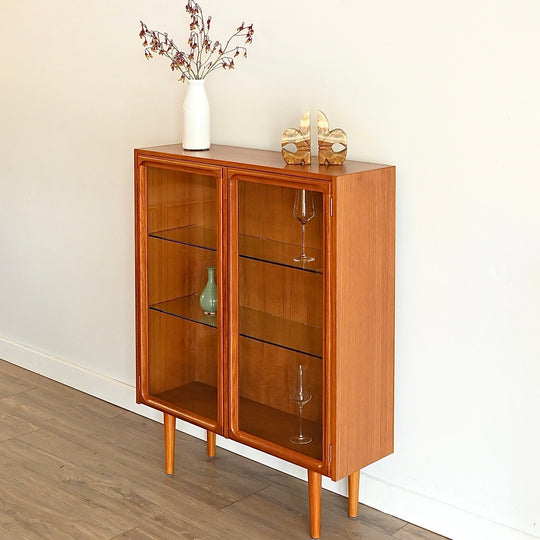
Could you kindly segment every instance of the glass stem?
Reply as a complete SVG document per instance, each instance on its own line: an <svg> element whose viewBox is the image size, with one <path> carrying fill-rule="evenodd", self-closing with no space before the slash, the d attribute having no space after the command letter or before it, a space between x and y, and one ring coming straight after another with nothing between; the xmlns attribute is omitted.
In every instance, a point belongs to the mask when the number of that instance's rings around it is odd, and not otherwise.
<svg viewBox="0 0 540 540"><path fill-rule="evenodd" d="M302 426L302 410L303 406L301 405L299 405L299 432L298 439L301 440L305 437L303 437Z"/></svg>
<svg viewBox="0 0 540 540"><path fill-rule="evenodd" d="M305 223L302 223L302 253L301 257L302 259L306 258L305 249Z"/></svg>

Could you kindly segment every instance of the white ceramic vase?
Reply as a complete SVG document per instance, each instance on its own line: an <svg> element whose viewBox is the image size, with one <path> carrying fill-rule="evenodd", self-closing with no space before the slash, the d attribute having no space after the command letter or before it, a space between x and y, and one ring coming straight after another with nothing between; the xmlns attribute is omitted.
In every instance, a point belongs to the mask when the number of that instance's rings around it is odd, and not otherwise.
<svg viewBox="0 0 540 540"><path fill-rule="evenodd" d="M182 142L184 150L208 150L210 147L210 107L205 88L205 79L199 80L188 80L188 86L183 105L183 133Z"/></svg>

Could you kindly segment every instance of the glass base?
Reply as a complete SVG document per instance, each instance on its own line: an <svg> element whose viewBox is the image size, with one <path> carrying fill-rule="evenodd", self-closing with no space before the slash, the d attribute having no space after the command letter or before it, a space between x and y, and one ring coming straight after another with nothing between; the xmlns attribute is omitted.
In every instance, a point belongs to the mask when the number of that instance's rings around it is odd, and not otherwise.
<svg viewBox="0 0 540 540"><path fill-rule="evenodd" d="M313 440L311 436L307 435L295 435L290 438L290 442L294 443L295 444L307 444L311 442Z"/></svg>
<svg viewBox="0 0 540 540"><path fill-rule="evenodd" d="M293 258L294 261L296 262L300 262L305 263L314 261L315 259L316 258L305 255L301 255L301 256Z"/></svg>

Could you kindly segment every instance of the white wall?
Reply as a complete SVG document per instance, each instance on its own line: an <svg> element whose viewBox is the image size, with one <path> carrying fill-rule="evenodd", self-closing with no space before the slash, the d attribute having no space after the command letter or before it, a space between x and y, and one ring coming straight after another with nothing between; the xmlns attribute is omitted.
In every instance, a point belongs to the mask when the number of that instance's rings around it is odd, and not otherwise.
<svg viewBox="0 0 540 540"><path fill-rule="evenodd" d="M535 0L418 0L261 2L205 0L205 13L213 15L215 37L222 37L243 20L255 23L256 34L249 58L234 71L217 73L206 81L213 112L213 142L278 150L282 129L296 125L305 109L323 109L333 125L349 133L349 158L397 165L396 429L394 454L362 472L361 501L456 539L510 539L540 537L540 405L539 280L540 118L540 3ZM0 356L140 412L134 405L134 320L132 148L180 141L180 111L184 88L162 58L145 61L138 34L138 20L169 32L178 43L184 42L186 17L182 1L164 0L0 0L2 45L0 103ZM243 447L220 441L235 450L255 455ZM271 464L298 474L279 461ZM343 493L344 485L328 486Z"/></svg>

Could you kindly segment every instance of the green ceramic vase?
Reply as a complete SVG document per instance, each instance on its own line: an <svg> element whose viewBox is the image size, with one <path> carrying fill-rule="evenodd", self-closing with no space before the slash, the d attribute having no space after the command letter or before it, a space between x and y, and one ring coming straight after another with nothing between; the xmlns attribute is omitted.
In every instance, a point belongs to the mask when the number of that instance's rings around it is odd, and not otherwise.
<svg viewBox="0 0 540 540"><path fill-rule="evenodd" d="M199 304L204 313L209 314L215 314L217 310L217 288L215 280L215 267L210 266L207 267L208 277L206 285L200 295L199 300Z"/></svg>

